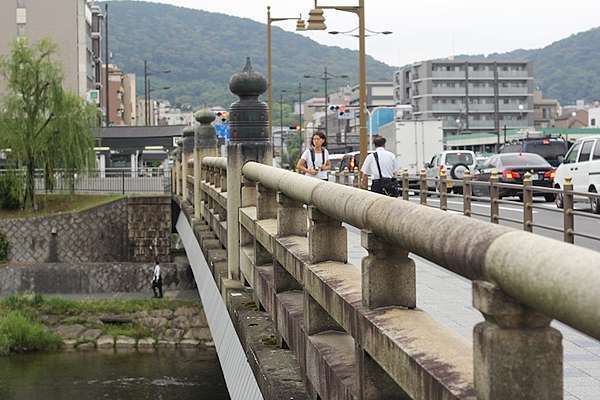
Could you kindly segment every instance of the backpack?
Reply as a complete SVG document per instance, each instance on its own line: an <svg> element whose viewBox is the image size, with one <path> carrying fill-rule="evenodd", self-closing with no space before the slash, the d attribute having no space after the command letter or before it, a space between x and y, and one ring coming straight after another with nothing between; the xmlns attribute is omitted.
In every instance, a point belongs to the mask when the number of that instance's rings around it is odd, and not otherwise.
<svg viewBox="0 0 600 400"><path fill-rule="evenodd" d="M310 149L310 153L313 167L314 168L316 169L316 165L315 162L316 158L315 157L315 153L314 149ZM322 164L323 166L326 162L325 157L325 153L323 148L321 152L322 158Z"/></svg>

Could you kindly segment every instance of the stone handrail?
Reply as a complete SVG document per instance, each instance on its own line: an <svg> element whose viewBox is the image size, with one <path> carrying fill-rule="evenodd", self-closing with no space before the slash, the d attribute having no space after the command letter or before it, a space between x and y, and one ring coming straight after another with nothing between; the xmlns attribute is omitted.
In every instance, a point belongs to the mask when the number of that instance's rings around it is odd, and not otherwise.
<svg viewBox="0 0 600 400"><path fill-rule="evenodd" d="M450 214L354 188L314 179L288 171L249 161L243 168L243 173L246 178L260 183L272 190L281 192L294 200L313 205L328 216L362 229L366 229L410 251L470 280L488 280L498 285L500 289L518 301L600 340L600 259L596 252L537 235Z"/></svg>
<svg viewBox="0 0 600 400"><path fill-rule="evenodd" d="M202 160L202 164L205 166L214 168L218 168L224 170L228 169L227 168L227 159L224 157L204 157Z"/></svg>

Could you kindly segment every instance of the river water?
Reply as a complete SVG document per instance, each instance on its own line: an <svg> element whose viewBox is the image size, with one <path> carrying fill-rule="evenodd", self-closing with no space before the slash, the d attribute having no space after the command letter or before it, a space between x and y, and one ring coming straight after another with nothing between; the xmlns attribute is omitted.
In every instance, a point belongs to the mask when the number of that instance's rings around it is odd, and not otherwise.
<svg viewBox="0 0 600 400"><path fill-rule="evenodd" d="M0 357L0 400L92 400L99 399L122 400L203 400L225 400L229 398L216 353L213 349L197 351L163 350L148 353L128 352L103 352L99 351L79 352L63 352L48 354L25 354L6 357Z"/></svg>

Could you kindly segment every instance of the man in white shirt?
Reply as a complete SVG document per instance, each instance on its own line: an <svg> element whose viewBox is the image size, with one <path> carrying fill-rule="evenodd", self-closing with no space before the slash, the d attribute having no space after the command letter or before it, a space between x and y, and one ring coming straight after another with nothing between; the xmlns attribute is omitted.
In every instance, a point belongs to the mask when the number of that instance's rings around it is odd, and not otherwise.
<svg viewBox="0 0 600 400"><path fill-rule="evenodd" d="M400 192L398 183L393 175L399 170L399 164L394 154L384 148L386 141L385 137L377 136L372 140L376 148L374 152L368 155L361 168L362 176L362 187L367 187L368 183L368 176L372 177L371 191L382 194L394 197L398 197Z"/></svg>
<svg viewBox="0 0 600 400"><path fill-rule="evenodd" d="M155 299L156 298L161 298L163 297L162 286L162 282L161 269L158 260L156 260L154 268L153 276L152 281L152 287ZM157 288L158 290L158 295L157 292Z"/></svg>

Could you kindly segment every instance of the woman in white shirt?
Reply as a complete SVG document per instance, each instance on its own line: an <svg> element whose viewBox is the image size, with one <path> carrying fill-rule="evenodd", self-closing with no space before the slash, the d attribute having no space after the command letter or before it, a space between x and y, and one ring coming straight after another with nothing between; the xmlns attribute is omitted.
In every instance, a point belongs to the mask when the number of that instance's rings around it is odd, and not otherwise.
<svg viewBox="0 0 600 400"><path fill-rule="evenodd" d="M307 149L302 155L297 164L297 168L300 173L323 180L328 180L328 171L331 170L331 163L329 159L329 154L326 148L327 142L327 138L323 132L315 132L312 137L312 144L311 149Z"/></svg>

